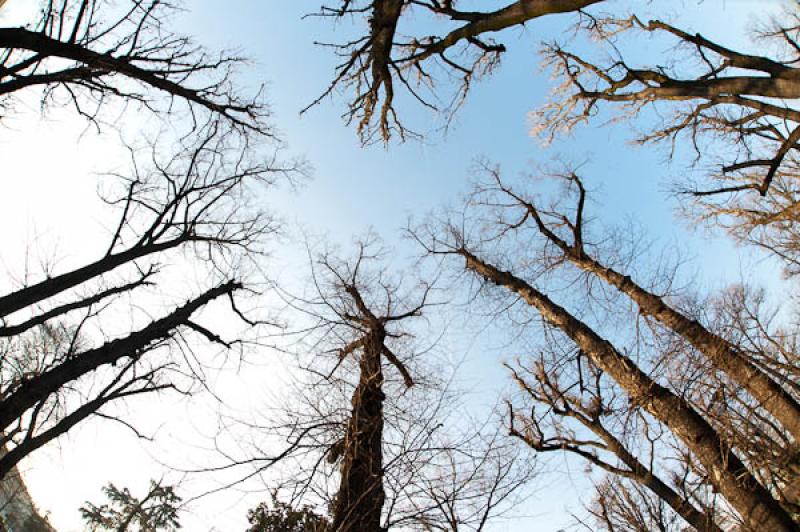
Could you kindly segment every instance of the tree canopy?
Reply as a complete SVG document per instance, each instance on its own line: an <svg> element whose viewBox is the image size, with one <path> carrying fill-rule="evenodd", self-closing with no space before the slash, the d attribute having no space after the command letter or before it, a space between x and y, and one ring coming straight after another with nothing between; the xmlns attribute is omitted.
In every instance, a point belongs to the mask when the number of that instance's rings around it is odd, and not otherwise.
<svg viewBox="0 0 800 532"><path fill-rule="evenodd" d="M347 205L334 205L332 189L314 208L315 227L296 228L295 201L270 202L281 181L293 186L309 165L283 156L284 146L265 101L264 83L241 74L256 68L236 51L206 48L181 29L182 6L163 1L43 0L34 18L21 26L0 26L0 125L38 103L42 122L63 109L101 135L114 130L130 159L99 178L102 205L116 216L101 244L86 242L93 258L67 267L11 264L0 297L0 480L93 420L120 423L142 441L154 437L137 429L139 397L211 399L217 434L190 442L208 453L202 463L170 464L173 475L204 481L203 489L153 482L143 498L110 482L103 490L109 502L79 509L91 530L176 530L185 510L214 496L254 492L241 516L253 531L488 530L521 520L539 501L536 486L556 457L586 467L580 478L584 508L569 508L574 527L609 531L795 531L800 525L800 366L797 312L800 134L800 1L787 1L751 26L750 39L705 28L660 4L593 0L336 0L306 15L324 35L302 35L336 62L320 85L307 87L311 66L298 61L290 76L270 83L317 91L301 112L305 120L333 106L356 139L352 154L336 153L337 170L316 169L328 185L348 191ZM362 226L349 235L324 233L357 211L374 213L405 185L347 188L347 177L368 154L388 168L396 157L445 149L439 130L458 131L457 116L474 115L486 154L449 152L447 172L467 172L462 160L473 159L463 190L447 190L448 203L428 212L412 206L407 224L391 237ZM611 204L603 193L602 165L546 160L558 146L578 151L580 134L604 127L622 131L637 147L619 147L611 134L599 149L606 168L663 189L665 173L677 174L660 197L674 208L679 240L701 223L710 230L693 241L731 242L785 273L731 276L712 261L742 261L734 252L705 260L702 280L693 280L683 257L647 236L661 228L645 213L634 223L620 226L616 210L635 207L632 195ZM491 105L511 96L507 85L490 83L510 59L525 61L525 46L538 48L543 70L530 80L551 90L544 101L532 101L527 125L539 147L533 169L518 176L506 170L508 152L488 138L497 118ZM246 406L227 405L222 387L231 380ZM662 146L663 167L643 163L651 145ZM479 369L465 379L458 359ZM434 174L418 199L439 187ZM187 418L208 425L194 405ZM502 387L491 381L494 368L504 374ZM539 43L544 28L558 37ZM288 47L263 55L301 53Z"/></svg>

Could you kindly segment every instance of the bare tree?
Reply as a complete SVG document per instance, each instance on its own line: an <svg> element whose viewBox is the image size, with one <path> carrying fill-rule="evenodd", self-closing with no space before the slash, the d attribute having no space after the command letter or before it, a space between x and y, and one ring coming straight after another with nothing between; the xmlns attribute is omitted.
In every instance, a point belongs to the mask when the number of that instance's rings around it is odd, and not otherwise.
<svg viewBox="0 0 800 532"><path fill-rule="evenodd" d="M568 347L571 355L515 377L530 402L546 405L546 417L511 412L511 432L538 452L567 450L616 476L627 479L617 495L601 483L593 512L609 531L679 527L682 520L699 529L796 530L797 524L795 461L800 433L800 397L796 388L797 358L793 333L773 328L758 299L737 286L713 299L678 300L620 264L608 260L602 245L587 236L586 189L574 172L561 175L569 201L545 204L536 193L521 193L490 170L490 181L478 188L462 221L435 222L412 231L428 255L465 261L459 271L476 280L481 291L499 300L498 312L531 323L530 311L541 319L546 339ZM642 22L639 18L599 17L582 10L594 1L576 5L564 1L557 7L580 14L579 26L612 52L610 61L594 61L555 43L545 47L545 57L565 82L555 90L552 102L536 114L539 130L553 136L593 117L604 102L618 103L625 118L633 118L648 107L676 112L639 140L645 142L690 137L699 158L708 150L724 162L708 176L711 185L684 185L700 210L691 213L729 228L738 237L777 253L792 274L798 271L796 176L799 130L796 110L798 46L797 2L788 5L788 15L759 30L761 52L742 52L662 21ZM440 93L429 68L434 64L461 77L449 110L459 107L473 77L490 72L506 48L486 36L556 10L536 11L545 2L516 2L496 12L461 12L450 2L395 2L341 2L318 13L326 17L367 16L370 30L350 42L331 45L344 57L326 94L343 87L353 94L344 116L365 142L410 134L398 118L395 88L402 86L424 105L434 109ZM562 274L567 286L584 286L587 297L579 303L588 315L604 315L604 303L593 296L598 292L631 310L629 326L594 325L578 311L556 303L548 281ZM634 32L660 36L685 51L638 66L628 60L626 46L638 44ZM401 24L412 13L436 13L453 30L429 37L401 36L415 29ZM652 458L668 454L679 465L668 467ZM625 334L637 335L633 347L622 347ZM560 364L570 367L569 379L560 373ZM468 231L470 227L480 227L477 238ZM600 379L593 388L589 376Z"/></svg>
<svg viewBox="0 0 800 532"><path fill-rule="evenodd" d="M381 531L381 519L385 498L383 449L384 403L385 399L383 369L384 360L396 368L408 388L414 385L413 379L406 366L387 343L387 337L401 334L387 330L388 325L419 316L426 301L428 290L424 289L420 301L403 308L404 301L397 302L396 288L379 277L372 279L379 291L379 302L367 302L364 297L375 296L367 291L364 276L359 274L362 266L373 257L367 249L369 243L361 243L356 257L352 264L337 262L333 257L322 257L319 263L328 279L320 294L322 304L333 314L328 327L343 325L345 330L335 335L347 341L338 351L339 362L349 357L358 357L357 383L351 397L352 407L342 441L338 443L341 480L332 508L332 529L345 531L368 530Z"/></svg>
<svg viewBox="0 0 800 532"><path fill-rule="evenodd" d="M265 120L268 112L258 98L243 97L233 78L234 70L244 62L242 58L228 52L214 53L194 44L191 38L173 33L170 20L177 7L174 3L160 0L128 0L118 3L101 0L42 0L39 18L26 26L0 28L0 108L8 115L16 99L39 88L43 104L54 100L60 104L65 97L81 115L99 126L99 113L104 105L112 99L123 105L138 104L161 117L184 108L191 113L194 123L203 125L210 115L221 118L242 131L272 136L271 128Z"/></svg>
<svg viewBox="0 0 800 532"><path fill-rule="evenodd" d="M581 29L610 53L611 59L598 61L556 42L543 47L546 61L564 82L554 90L551 102L534 113L535 129L550 138L594 117L606 102L621 107L615 118L632 119L652 107L663 122L637 139L641 142L668 141L674 150L681 135L687 137L699 160L712 162L715 168L699 181L681 183L678 190L690 197L689 215L727 228L735 237L761 246L781 257L792 276L800 270L796 187L800 130L796 106L798 69L798 3L789 1L784 14L756 29L756 51L735 49L664 21L594 14L584 10L602 2L515 1L495 11L461 11L457 2L384 0L369 2L345 1L327 5L315 14L336 19L348 16L367 21L364 31L348 42L324 44L342 58L333 79L316 104L339 88L351 94L343 118L354 125L363 143L388 139L397 132L401 139L418 134L405 126L396 97L403 91L426 108L449 116L462 104L472 82L496 68L507 47L500 41L503 31L550 14L577 12ZM673 54L645 60L644 66L631 62L643 34L674 43ZM441 33L415 35L413 20L431 17L431 24L447 26ZM452 96L442 86L456 86Z"/></svg>
<svg viewBox="0 0 800 532"><path fill-rule="evenodd" d="M416 446L409 446L401 452L396 452L391 474L389 513L387 518L388 528L410 528L436 532L480 531L504 519L512 519L516 507L524 498L523 494L535 475L536 462L523 454L504 433L493 418L477 430L473 423L459 429L454 423L439 422L438 430L428 434L412 427L406 430L404 441L419 442Z"/></svg>
<svg viewBox="0 0 800 532"><path fill-rule="evenodd" d="M791 274L797 270L797 206L796 187L800 133L800 112L794 102L800 95L798 61L799 3L788 2L782 15L760 26L755 32L756 52L733 49L697 33L682 29L661 20L642 21L635 16L623 19L585 16L582 28L611 52L611 59L601 63L558 44L550 44L544 51L546 60L564 83L555 90L551 102L535 113L536 129L552 136L593 118L605 103L618 106L620 115L630 121L647 109L657 109L660 123L637 139L640 143L667 142L674 148L682 136L686 138L695 151L697 159L714 165L700 182L681 183L678 188L694 201L693 215L728 228L735 237L755 243L781 256ZM671 56L648 60L642 67L629 60L630 46L641 33L666 39L675 44Z"/></svg>
<svg viewBox="0 0 800 532"><path fill-rule="evenodd" d="M361 530L414 529L437 531L480 530L509 511L534 473L534 462L518 456L519 451L498 429L496 423L476 424L468 421L439 366L430 360L429 349L420 347L425 309L431 305L432 285L405 280L381 266L387 255L372 235L356 242L356 254L350 259L340 259L333 250L314 255L311 295L307 297L286 296L289 303L307 317L308 323L293 334L289 349L299 353L302 370L295 394L270 424L244 424L248 435L264 434L244 458L232 459L233 452L224 448L226 464L205 471L248 468L234 483L273 470L266 483L293 507L328 509L332 530Z"/></svg>
<svg viewBox="0 0 800 532"><path fill-rule="evenodd" d="M639 419L639 425L646 429L630 435L632 423L626 419L615 419L614 412L622 412L624 416L641 416L641 412L630 412L619 404L620 394L615 392L600 370L587 361L575 371L579 372L577 381L563 384L558 381L565 373L551 370L553 360L545 360L543 356L532 368L525 368L521 362L514 368L509 366L513 379L519 386L523 401L533 403L530 416L522 414L509 402L509 432L537 453L558 452L570 452L619 479L630 479L629 483L605 481L598 486L597 504L605 517L610 513L609 508L640 508L641 514L635 511L626 513L640 527L635 530L668 529L651 525L646 517L656 521L670 520L670 514L678 516L699 531L722 531L714 520L713 508L701 507L678 486L672 487L654 471L659 436L654 438L648 421ZM630 449L631 445L642 446L636 443L627 444L626 439L649 442L647 453L642 460ZM628 434L616 435L612 426L623 427ZM622 502L647 501L649 504L633 504L623 505ZM672 512L663 510L661 505L668 505ZM545 406L544 412L537 412L539 406ZM594 439L585 437L584 432L593 435ZM645 488L652 493L641 493ZM613 525L608 530L617 530Z"/></svg>
<svg viewBox="0 0 800 532"><path fill-rule="evenodd" d="M0 336L3 351L0 360L0 439L8 450L0 459L0 476L5 475L18 461L89 417L108 417L106 405L138 395L170 389L188 390L199 376L193 363L192 335L229 348L237 342L224 339L197 319L201 309L216 299L228 300L234 315L253 326L258 325L237 309L234 294L243 290L243 282L235 278L243 254L258 254L277 227L275 220L265 212L245 207L253 185L269 184L282 170L270 162L259 161L241 150L241 136L221 130L226 127L215 121L198 131L199 137L170 152L157 143L148 154L134 153L133 174L116 178L117 190L108 190L105 200L120 213L118 221L98 259L68 271L49 271L39 280L29 279L0 298ZM204 266L209 286L184 296L184 302L163 300L157 305L168 310L139 313L136 308L147 308L168 278L168 264L182 257L184 267ZM123 330L116 324L128 322L131 329Z"/></svg>
<svg viewBox="0 0 800 532"><path fill-rule="evenodd" d="M518 0L492 11L459 11L456 1L425 0L421 1L397 0L342 0L325 6L315 15L336 18L352 16L366 19L367 25L362 35L343 43L323 43L343 59L337 67L333 81L318 99L308 107L313 107L340 87L352 93L343 117L348 124L354 124L363 144L379 141L387 142L394 132L402 139L419 135L405 126L395 107L396 86L408 92L412 99L430 110L452 113L460 107L474 79L490 73L497 66L506 47L487 35L524 24L537 18L554 14L576 12L601 0ZM397 30L402 20L429 15L444 29L440 35L404 35ZM457 88L451 98L442 98L433 90L437 83L435 70L456 79Z"/></svg>
<svg viewBox="0 0 800 532"><path fill-rule="evenodd" d="M489 170L492 182L478 193L487 195L488 201L506 201L509 209L516 211L507 215L510 227L518 227L530 221L547 242L556 260L568 261L576 267L600 279L627 296L638 306L639 313L652 319L681 337L710 360L713 365L744 387L766 411L776 418L796 441L800 441L800 404L785 386L785 378L775 379L767 373L760 370L750 357L735 345L704 327L700 323L676 309L662 298L639 285L629 276L601 263L584 246L583 226L586 191L581 179L573 173L561 176L575 192L575 205L571 208L572 216L567 218L567 210L553 211L537 207L535 201L516 192L501 180L499 171L495 168Z"/></svg>
<svg viewBox="0 0 800 532"><path fill-rule="evenodd" d="M117 416L111 405L142 394L172 390L187 393L204 385L201 362L195 355L197 338L229 349L242 343L202 323L202 310L212 302L227 301L233 314L251 328L261 324L240 312L234 295L246 293L243 264L262 254L267 239L278 230L276 220L263 209L251 207L253 191L295 171L254 146L253 138L276 145L260 95L245 97L235 79L235 70L244 60L231 52L209 52L171 29L177 5L163 1L50 0L41 2L37 19L22 27L0 27L0 120L13 115L15 104L39 95L43 107L66 102L98 128L107 123L101 112L107 107L117 115L129 105L148 110L158 120L169 120L171 126L189 125L190 133L175 141L163 133L143 147L131 147L131 172L109 176L103 182L102 200L119 214L106 243L91 262L67 269L46 268L10 281L8 291L0 296L0 441L6 450L0 458L0 478L21 460L90 417L113 419L137 431L130 421ZM202 280L189 290L166 290L177 264L201 274Z"/></svg>
<svg viewBox="0 0 800 532"><path fill-rule="evenodd" d="M323 447L328 464L337 465L340 481L330 504L333 530L383 530L413 526L428 530L481 530L490 519L505 510L515 494L531 476L533 469L516 458L499 434L475 433L466 425L455 435L445 430L450 397L431 369L415 352L412 330L429 302L431 287L428 283L406 285L376 264L383 254L378 249L378 243L369 239L358 242L356 256L348 262L326 252L318 257L314 276L316 297L303 306L314 320L322 352L334 355L328 364L318 357L307 368L318 377L309 396L330 395L337 389L339 398L327 412L317 400L311 411L322 420L342 419L327 447ZM384 380L384 366L396 369L395 377ZM349 392L351 408L340 406Z"/></svg>
<svg viewBox="0 0 800 532"><path fill-rule="evenodd" d="M506 290L513 298L535 310L547 327L559 332L561 338L576 348L577 352L620 389L632 408L641 409L667 429L697 462L705 481L721 494L742 519L745 527L790 530L795 527L790 512L760 480L758 470L730 435L702 404L670 381L655 378L638 362L590 325L556 302L545 292L526 279L530 273L523 267L517 274L510 256L501 254L495 259L484 258L488 246L503 250L498 244L516 234L529 236L538 234L539 252L533 257L521 257L522 264L535 264L542 272L555 271L571 264L592 278L603 280L638 305L638 313L681 338L683 343L705 356L715 370L742 384L754 398L758 392L751 387L757 378L769 381L773 391L757 398L753 406L782 427L777 431L791 434L792 415L768 405L778 395L792 402L797 400L792 390L758 367L744 352L718 335L713 344L697 342L692 336L701 329L710 332L689 317L677 318L678 312L663 301L634 283L630 278L593 260L585 230L585 189L573 173L565 177L577 196L576 206L541 208L536 201L503 185L496 173L490 173L489 185L478 188L473 200L480 213L466 216L488 221L482 243L467 240L461 226L446 222L438 228L424 227L414 233L429 255L458 256L464 261L464 270L485 281L487 287L496 285ZM601 440L588 446L609 448L624 465L629 478L644 477L650 490L661 490L666 484L661 485L624 450L591 414L602 412L602 403L584 403L559 395L558 378L551 376L552 366L535 373L541 387L533 394L579 422ZM747 379L738 380L735 370L727 366L732 357L728 356L723 363L707 348L712 345L737 349L739 361L747 366ZM570 441L575 439L557 431L553 445L565 445L592 462L592 455ZM533 423L533 435L525 441L534 448L549 449L549 442ZM661 493L675 510L684 504L670 492ZM683 516L696 522L707 520L702 509Z"/></svg>
<svg viewBox="0 0 800 532"><path fill-rule="evenodd" d="M696 147L700 136L716 133L728 138L738 150L737 159L722 169L736 185L695 193L704 195L752 189L765 196L776 174L800 138L800 130L792 126L800 116L788 101L800 97L795 80L800 75L794 65L797 61L797 13L793 9L780 24L763 31L760 36L765 40L778 41L778 51L773 57L745 53L727 48L698 34L692 34L662 21L654 20L645 23L634 17L626 19L602 19L586 17L585 28L600 39L619 38L621 33L637 31L667 35L677 41L677 48L686 50L691 60L680 56L680 64L695 66L679 73L679 65L639 68L629 65L620 54L608 65L596 65L556 45L547 48L544 53L563 80L567 89L574 92L567 97L560 96L539 113L542 127L552 130L568 129L592 116L601 102L620 103L631 116L658 102L686 102L685 106L677 108L674 118L641 138L641 142L660 140L673 140L682 133L689 134ZM753 175L735 173L762 167L760 183L751 182Z"/></svg>
<svg viewBox="0 0 800 532"><path fill-rule="evenodd" d="M651 495L638 484L621 480L615 481L607 477L596 486L597 494L588 509L595 522L590 525L580 520L587 530L595 530L599 529L616 532L648 532L654 530L658 530L666 532L679 532L687 530L677 517L666 510L664 501Z"/></svg>
<svg viewBox="0 0 800 532"><path fill-rule="evenodd" d="M788 2L784 13L755 30L756 51L735 49L664 21L594 14L584 10L602 2L515 1L495 11L461 11L457 2L384 0L369 2L345 1L327 5L315 14L336 19L348 16L367 21L364 31L346 43L323 43L343 58L328 88L311 106L341 88L352 94L343 117L354 125L363 143L387 139L395 132L402 138L418 135L405 126L396 97L402 90L426 108L449 115L461 105L473 80L494 70L506 49L501 40L503 31L553 13L577 13L581 17L577 27L608 51L611 58L599 61L557 42L544 46L545 61L564 82L554 90L551 102L534 113L535 129L550 138L594 117L606 102L621 108L615 117L631 120L649 108L663 121L637 139L642 142L668 141L674 150L679 137L687 137L699 160L715 165L701 180L681 183L678 191L689 195L690 216L727 228L735 237L768 249L783 260L790 275L800 270L796 187L800 130L796 106L798 70L798 2ZM675 44L671 55L645 59L644 66L631 62L643 34ZM415 24L402 22L431 17L431 24L446 24L442 33L415 34ZM451 97L441 85L457 87ZM442 84L442 74L456 83Z"/></svg>

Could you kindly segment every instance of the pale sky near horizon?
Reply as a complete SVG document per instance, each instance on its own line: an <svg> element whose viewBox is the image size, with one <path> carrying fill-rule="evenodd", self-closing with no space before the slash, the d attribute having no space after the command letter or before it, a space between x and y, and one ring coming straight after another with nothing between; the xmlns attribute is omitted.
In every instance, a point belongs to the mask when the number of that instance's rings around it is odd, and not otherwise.
<svg viewBox="0 0 800 532"><path fill-rule="evenodd" d="M337 40L328 21L300 18L320 5L321 1L233 0L226 3L190 0L178 21L181 29L209 48L234 48L254 61L239 73L251 88L266 82L266 96L274 112L273 121L288 146L288 153L304 156L314 167L313 177L295 190L282 190L267 198L292 227L300 227L345 243L371 226L392 246L411 215L418 218L443 205L457 204L470 185L470 170L476 157L488 157L514 175L560 157L585 164L583 170L597 190L596 214L609 224L635 219L660 246L681 240L691 258L689 268L701 272L700 284L715 288L751 275L772 275L778 269L719 237L692 231L673 214L677 203L666 192L671 178L684 171L683 160L667 165L663 149L631 146L628 126L581 127L575 135L546 148L529 135L528 113L543 103L552 82L539 68L538 44L557 37L571 17L548 17L502 35L509 49L498 72L476 84L447 136L433 134L423 143L411 141L402 145L360 147L353 129L342 125L343 97L327 99L300 118L298 112L328 86L336 59L328 51L313 45L313 40ZM86 240L102 241L104 217L95 194L97 181L91 174L121 163L115 135L82 134L85 125L68 112L54 112L50 121L41 121L34 106L0 132L0 155L4 192L0 197L0 225L13 228L0 237L2 275L21 275L26 250L34 256L56 257L65 265L88 258L94 250ZM165 473L163 463L193 454L192 442L174 427L194 426L204 434L214 430L215 422L211 417L212 401L197 409L190 399L163 398L131 402L127 409L162 438L154 444L139 443L127 429L106 423L88 423L23 464L31 494L61 532L82 530L77 508L87 500L100 501L100 487L109 481L141 491L151 477L180 478L176 473ZM517 520L500 523L490 530L555 532L570 525L569 511L579 511L579 497L588 498L580 468L557 457L549 467L560 474L548 474L539 481ZM686 0L671 3L673 21L733 45L744 43L744 28L767 7L776 9L782 2ZM245 511L265 497L263 493L231 493L196 502L184 519L184 530L245 530ZM459 345L464 383L487 381L498 390L506 385L499 363L503 353L482 353L492 341ZM284 363L277 360L241 373L227 372L218 377L222 388L240 388L239 406L267 401L262 372L277 371ZM303 251L290 241L287 254L276 253L274 268L279 276L290 277ZM0 25L16 24L36 0L10 0L0 12ZM407 114L430 130L441 124L437 119L415 111ZM189 481L183 494L188 497L204 482ZM634 2L619 0L602 7L611 11ZM657 1L645 9L659 13ZM409 252L409 243L396 243L405 252Z"/></svg>

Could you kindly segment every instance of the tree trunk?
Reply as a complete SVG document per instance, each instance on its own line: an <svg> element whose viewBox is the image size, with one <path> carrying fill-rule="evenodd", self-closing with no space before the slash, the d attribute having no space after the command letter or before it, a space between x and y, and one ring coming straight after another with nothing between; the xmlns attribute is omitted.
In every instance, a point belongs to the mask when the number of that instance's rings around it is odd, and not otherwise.
<svg viewBox="0 0 800 532"><path fill-rule="evenodd" d="M599 422L588 421L583 424L601 438L607 445L609 450L615 454L632 472L630 478L651 490L656 495L667 504L689 524L700 532L724 532L721 528L715 524L711 516L695 507L693 503L679 494L663 481L633 455L628 450L622 442L604 428Z"/></svg>
<svg viewBox="0 0 800 532"><path fill-rule="evenodd" d="M639 307L642 314L651 316L664 326L670 329L687 341L710 360L717 367L742 386L759 402L760 406L774 416L792 436L796 442L800 442L800 404L778 383L773 380L739 352L737 348L721 337L708 330L696 321L688 318L668 305L659 297L643 289L628 277L603 266L584 254L577 256L568 253L567 257L578 267L596 275L632 299Z"/></svg>
<svg viewBox="0 0 800 532"><path fill-rule="evenodd" d="M382 437L383 425L383 402L385 397L382 390L383 380L381 360L385 336L384 328L379 325L370 330L365 338L361 357L359 382L352 396L352 413L346 431L341 469L341 484L334 504L332 524L332 530L336 532L381 532L380 520L385 497L383 482Z"/></svg>
<svg viewBox="0 0 800 532"><path fill-rule="evenodd" d="M776 418L792 436L796 442L800 443L800 405L780 384L772 379L749 360L732 344L666 304L663 299L644 289L627 276L605 266L584 252L580 245L572 246L546 227L532 205L525 205L534 219L541 233L561 250L566 258L579 268L597 276L627 296L638 305L641 313L651 317L683 338L704 355L718 368L747 390L750 395L759 401L760 406Z"/></svg>
<svg viewBox="0 0 800 532"><path fill-rule="evenodd" d="M526 303L535 308L548 323L559 329L589 356L594 363L611 377L627 392L632 403L640 405L675 434L699 460L709 473L710 481L740 515L748 529L775 532L795 532L797 527L790 517L758 482L708 422L686 401L654 381L630 359L617 351L612 344L595 333L592 329L524 281L481 260L464 248L457 252L466 259L466 268L519 295Z"/></svg>

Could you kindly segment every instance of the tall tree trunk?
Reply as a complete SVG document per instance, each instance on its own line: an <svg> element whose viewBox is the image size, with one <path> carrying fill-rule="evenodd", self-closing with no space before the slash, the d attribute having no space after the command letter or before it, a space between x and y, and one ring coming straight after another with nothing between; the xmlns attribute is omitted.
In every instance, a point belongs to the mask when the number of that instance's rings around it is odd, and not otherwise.
<svg viewBox="0 0 800 532"><path fill-rule="evenodd" d="M629 358L617 351L610 342L601 337L589 327L526 282L483 261L465 249L461 249L457 252L465 258L467 269L519 295L526 303L535 308L548 323L559 329L581 348L594 363L617 382L628 394L632 403L639 405L664 424L682 441L708 471L711 482L741 516L747 529L775 532L797 532L797 525L755 478L714 429L688 402L654 381Z"/></svg>
<svg viewBox="0 0 800 532"><path fill-rule="evenodd" d="M790 393L751 362L736 346L705 328L697 321L689 318L667 304L663 299L639 286L630 277L604 265L585 253L579 239L574 246L569 244L546 226L535 206L516 196L511 195L524 206L537 225L539 231L563 253L565 257L577 267L600 278L627 296L638 305L641 313L654 319L683 338L710 360L714 365L747 390L765 410L775 417L792 436L800 444L800 405ZM581 199L578 211L583 211Z"/></svg>
<svg viewBox="0 0 800 532"><path fill-rule="evenodd" d="M792 436L796 442L800 442L800 404L777 382L773 380L750 361L731 343L702 326L699 322L689 318L668 305L659 297L645 290L629 278L610 268L605 267L583 253L578 256L567 256L571 261L579 267L598 276L632 299L639 307L642 314L650 316L683 338L704 355L718 368L747 390L765 410L775 417Z"/></svg>
<svg viewBox="0 0 800 532"><path fill-rule="evenodd" d="M352 411L345 437L341 470L341 484L334 504L332 530L336 532L378 532L382 530L380 524L382 509L384 502L382 441L383 421L383 377L381 361L385 337L383 326L377 325L371 329L364 339L360 365L359 382L352 396Z"/></svg>

